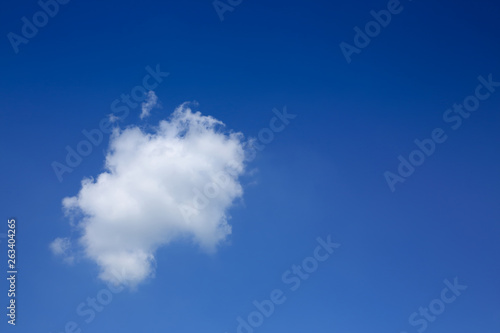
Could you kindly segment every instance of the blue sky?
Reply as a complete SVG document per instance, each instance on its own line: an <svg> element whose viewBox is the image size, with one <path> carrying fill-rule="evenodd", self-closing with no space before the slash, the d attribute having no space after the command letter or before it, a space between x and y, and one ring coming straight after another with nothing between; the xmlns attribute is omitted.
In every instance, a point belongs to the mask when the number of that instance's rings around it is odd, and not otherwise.
<svg viewBox="0 0 500 333"><path fill-rule="evenodd" d="M500 83L499 6L495 1L467 2L400 1L401 11L348 63L339 46L342 41L354 45L355 31L374 19L369 12L387 9L388 1L303 1L241 2L220 19L211 1L69 1L16 53L7 37L10 31L21 36L24 16L30 20L41 9L35 0L5 4L0 14L2 75L0 100L1 208L3 219L17 218L18 310L17 327L11 328L4 313L1 328L22 332L199 332L238 332L238 315L246 319L256 309L252 302L268 300L273 289L281 289L286 299L254 332L450 332L498 332L500 327L499 244L499 160L500 89L481 87L482 94L490 93L456 131L442 114L476 92L481 77ZM77 312L78 306L108 289L100 275L103 269L77 245L71 265L51 251L50 244L58 237L67 237L77 244L83 232L64 215L62 199L78 195L84 177L95 177L104 172L104 159L110 139L109 133L60 183L51 164L66 160L66 145L74 148L85 138L81 131L99 128L100 121L112 114L111 103L142 83L149 66L170 74L153 90L160 103L146 119L140 119L141 107L131 108L128 116L112 125L121 128L139 128L150 134L161 119L167 119L185 101L197 101L191 108L225 123L225 128L255 138L283 108L295 116L247 165L237 180L244 192L223 208L233 229L213 251L207 251L189 238L179 238L155 250L155 275L116 294L88 324ZM397 174L400 154L406 160L417 147L413 141L429 139L437 127L448 137L392 192L383 173ZM341 245L293 292L282 275L314 254L319 238L328 238ZM408 318L421 307L428 307L455 278L468 287L431 322L411 326ZM7 307L7 282L3 282L0 303ZM6 272L6 241L0 238L4 256L0 266ZM143 227L154 233L147 221Z"/></svg>

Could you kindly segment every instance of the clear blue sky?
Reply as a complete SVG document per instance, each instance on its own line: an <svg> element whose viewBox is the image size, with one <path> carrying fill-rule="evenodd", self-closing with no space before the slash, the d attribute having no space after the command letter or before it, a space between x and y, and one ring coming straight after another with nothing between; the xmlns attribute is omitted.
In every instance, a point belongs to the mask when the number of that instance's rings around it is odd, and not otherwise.
<svg viewBox="0 0 500 333"><path fill-rule="evenodd" d="M244 1L225 14L222 22L210 1L70 1L15 54L7 33L21 34L22 16L30 18L41 9L35 0L4 3L1 13L0 148L1 219L18 218L18 323L13 329L2 310L0 328L22 332L65 332L65 325L73 320L83 332L237 332L237 316L246 318L255 308L252 301L268 299L272 290L281 288L287 299L255 332L375 333L417 332L422 325L410 326L408 317L440 296L446 279L469 286L424 331L497 333L500 328L499 210L500 87L488 97L455 131L443 118L445 111L475 92L479 75L500 82L500 5L494 1L401 1L402 10L348 64L339 46L342 41L354 45L355 25L362 28L373 19L369 11L387 9L387 1ZM62 198L78 194L82 178L101 174L109 136L59 183L50 163L65 160L67 146L75 147L84 137L80 131L98 128L100 121L112 112L110 103L142 82L146 69L157 65L170 75L154 90L162 105L148 120L140 121L138 106L119 126L159 122L185 101L198 101L197 109L224 122L228 128L255 138L263 127L268 127L274 108L298 115L248 166L259 171L241 178L245 196L229 209L232 235L211 255L188 242L177 241L156 252L156 275L132 290L120 292L89 324L75 312L78 306L107 286L98 277L97 264L84 258L69 266L50 252L49 245L57 236L78 234L62 211ZM387 171L397 174L399 154L407 159L416 146L413 140L430 138L434 128L442 128L447 137L404 183L397 183L392 192L383 174ZM282 279L282 274L314 253L318 236L342 244L295 292ZM7 306L7 282L0 283L0 305ZM0 270L6 271L6 242L1 242Z"/></svg>

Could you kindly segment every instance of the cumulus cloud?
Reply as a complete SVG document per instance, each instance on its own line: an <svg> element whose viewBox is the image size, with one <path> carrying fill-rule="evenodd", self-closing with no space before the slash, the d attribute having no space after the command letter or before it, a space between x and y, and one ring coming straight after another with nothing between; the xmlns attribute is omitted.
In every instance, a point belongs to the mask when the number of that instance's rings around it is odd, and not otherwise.
<svg viewBox="0 0 500 333"><path fill-rule="evenodd" d="M158 98L155 93L154 91L150 91L147 93L146 100L141 104L142 110L140 115L140 119L142 119L149 116L151 111L153 108L158 106Z"/></svg>
<svg viewBox="0 0 500 333"><path fill-rule="evenodd" d="M71 253L71 242L69 238L56 238L49 246L51 250L54 255L62 257L65 262L69 263L73 263L74 259L74 257Z"/></svg>
<svg viewBox="0 0 500 333"><path fill-rule="evenodd" d="M155 274L155 250L177 239L192 241L207 251L213 251L232 232L228 220L228 209L244 193L238 178L244 171L246 145L242 134L225 131L221 121L191 110L187 104L182 104L171 116L149 131L133 126L123 130L115 129L110 140L110 146L105 161L105 170L95 178L85 178L77 195L63 199L63 207L67 215L76 221L76 227L82 232L78 241L84 253L100 267L100 278L106 281L133 286ZM56 240L53 246L57 253L65 247L65 242Z"/></svg>

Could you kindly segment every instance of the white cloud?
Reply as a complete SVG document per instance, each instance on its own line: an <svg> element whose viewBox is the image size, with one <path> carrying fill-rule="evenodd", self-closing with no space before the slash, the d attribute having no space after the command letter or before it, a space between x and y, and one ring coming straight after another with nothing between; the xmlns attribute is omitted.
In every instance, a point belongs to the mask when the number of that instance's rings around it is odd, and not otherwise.
<svg viewBox="0 0 500 333"><path fill-rule="evenodd" d="M140 119L142 119L149 116L150 112L153 108L158 106L158 98L155 93L154 91L149 91L147 94L146 100L141 104L142 110L140 115Z"/></svg>
<svg viewBox="0 0 500 333"><path fill-rule="evenodd" d="M88 257L97 263L100 268L100 278L106 281L133 286L154 274L156 262L154 256L156 249L178 239L191 239L205 250L212 251L231 233L227 212L235 200L243 195L243 190L238 179L244 170L245 146L242 133L223 132L223 123L211 117L192 112L184 103L174 111L170 119L161 121L150 133L134 126L121 130L115 129L110 139L110 148L105 160L105 171L93 179L84 179L78 195L63 199L63 206L68 216L77 221L77 227L81 232L79 243ZM200 191L204 193L212 184L217 184L217 193L211 192L202 205L198 204ZM58 240L55 246L56 252L65 246Z"/></svg>
<svg viewBox="0 0 500 333"><path fill-rule="evenodd" d="M71 253L71 242L69 238L56 238L49 246L54 255L63 257L64 261L71 264L74 260L74 256Z"/></svg>
<svg viewBox="0 0 500 333"><path fill-rule="evenodd" d="M120 118L114 115L114 114L110 114L109 113L108 118L111 123L113 123L119 120Z"/></svg>

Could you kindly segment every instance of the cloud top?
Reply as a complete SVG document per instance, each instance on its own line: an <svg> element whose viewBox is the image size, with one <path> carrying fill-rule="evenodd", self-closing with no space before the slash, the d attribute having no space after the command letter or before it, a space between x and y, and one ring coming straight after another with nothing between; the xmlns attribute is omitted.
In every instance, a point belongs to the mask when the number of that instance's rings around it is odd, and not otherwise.
<svg viewBox="0 0 500 333"><path fill-rule="evenodd" d="M78 241L86 256L96 262L100 269L100 278L106 281L133 286L154 275L156 263L155 252L158 248L178 239L189 239L208 251L213 251L232 232L228 220L228 210L236 199L242 196L243 191L238 178L244 171L245 145L242 134L224 131L224 124L212 117L193 112L185 103L176 109L169 120L163 120L149 132L135 126L113 132L105 162L105 170L95 178L84 178L79 192L76 196L64 198L63 205L66 214L76 221L77 226L82 232ZM203 205L198 204L199 194L215 183L217 187L208 198L204 198ZM55 253L64 251L66 242L55 240L52 247Z"/></svg>
<svg viewBox="0 0 500 333"><path fill-rule="evenodd" d="M140 119L142 119L149 116L151 111L153 108L158 106L158 98L155 93L154 91L149 91L146 96L146 98L144 102L142 102L141 106L141 110Z"/></svg>

